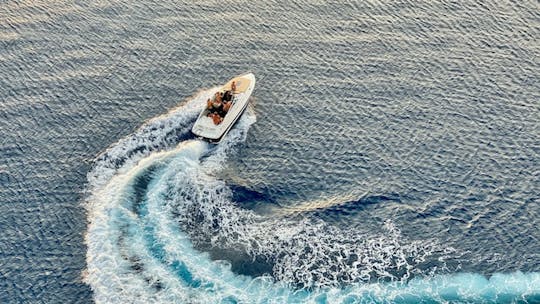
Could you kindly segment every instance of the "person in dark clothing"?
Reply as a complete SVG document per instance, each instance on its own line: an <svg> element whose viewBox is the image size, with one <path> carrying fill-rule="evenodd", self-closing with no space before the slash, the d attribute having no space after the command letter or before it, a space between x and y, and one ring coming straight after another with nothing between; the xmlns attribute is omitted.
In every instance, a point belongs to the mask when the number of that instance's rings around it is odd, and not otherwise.
<svg viewBox="0 0 540 304"><path fill-rule="evenodd" d="M233 81L231 85L231 90L228 90L225 92L223 100L224 100L224 110L226 113L230 109L232 105L232 101L234 96L234 92L236 89L236 83Z"/></svg>
<svg viewBox="0 0 540 304"><path fill-rule="evenodd" d="M232 99L232 91L229 90L225 92L223 98L224 101L226 102L230 102Z"/></svg>

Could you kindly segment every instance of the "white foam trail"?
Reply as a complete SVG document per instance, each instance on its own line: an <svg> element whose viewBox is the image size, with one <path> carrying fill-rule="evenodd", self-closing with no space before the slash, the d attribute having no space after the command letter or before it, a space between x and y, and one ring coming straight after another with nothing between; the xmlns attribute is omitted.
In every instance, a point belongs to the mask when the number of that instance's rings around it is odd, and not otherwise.
<svg viewBox="0 0 540 304"><path fill-rule="evenodd" d="M261 257L273 263L273 276L281 282L311 287L337 286L345 283L367 282L373 279L406 280L415 274L426 273L416 267L436 252L442 258L450 252L430 240L412 241L404 239L390 221L386 225L386 234L378 236L358 234L353 227L345 230L311 218L296 220L280 217L266 217L238 208L231 200L231 193L223 182L211 178L211 173L217 165L214 159L223 159L219 152L214 157L204 160L198 175L187 177L178 174L171 176L166 192L176 194L169 203L178 214L177 219L184 231L188 233L195 244L209 243L214 247L244 252L253 257ZM399 277L392 273L397 271L401 273Z"/></svg>
<svg viewBox="0 0 540 304"><path fill-rule="evenodd" d="M148 121L134 133L129 135L110 147L97 158L95 166L91 172L87 175L90 193L95 189L104 186L120 169L120 173L130 169L141 159L156 151L166 150L176 146L181 136L189 133L193 122L204 106L204 101L213 95L218 87L202 91L197 94L166 114L152 119Z"/></svg>
<svg viewBox="0 0 540 304"><path fill-rule="evenodd" d="M97 160L95 168L89 175L89 197L87 203L89 225L86 237L87 251L87 269L84 280L93 288L96 303L224 303L373 302L413 303L423 299L440 302L457 300L474 301L494 298L497 302L504 294L528 296L538 293L540 279L538 274L497 275L488 280L479 275L433 275L436 269L418 267L425 262L454 253L429 240L405 240L391 222L385 223L385 233L381 235L359 235L353 226L345 229L311 218L265 217L237 207L231 199L231 192L223 182L215 178L215 173L222 168L235 145L245 140L249 126L255 122L255 113L248 111L223 141L215 147L198 140L178 141L188 129L209 95L213 95L213 89L200 93L181 107L148 122L135 133L110 148ZM197 250L197 246L207 246L245 253L252 258L261 257L273 265L272 274L256 278L235 274L227 261L212 261L208 254ZM375 279L389 279L391 283L368 283ZM294 284L306 285L310 290L292 288ZM472 282L476 288L463 288Z"/></svg>

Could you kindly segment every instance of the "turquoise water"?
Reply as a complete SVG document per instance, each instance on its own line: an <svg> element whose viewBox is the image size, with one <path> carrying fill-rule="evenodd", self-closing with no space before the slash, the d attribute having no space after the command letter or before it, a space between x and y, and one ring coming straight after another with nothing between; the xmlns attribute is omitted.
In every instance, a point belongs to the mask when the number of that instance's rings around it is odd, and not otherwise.
<svg viewBox="0 0 540 304"><path fill-rule="evenodd" d="M318 2L262 3L101 2L89 4L58 1L27 4L11 2L0 5L0 133L2 137L0 168L0 302L195 303L513 303L540 303L539 164L540 154L539 10L536 2L482 4L473 2L392 3L388 2L327 4ZM221 82L249 70L258 77L250 108L222 144L214 146L195 139L189 131L202 105Z"/></svg>

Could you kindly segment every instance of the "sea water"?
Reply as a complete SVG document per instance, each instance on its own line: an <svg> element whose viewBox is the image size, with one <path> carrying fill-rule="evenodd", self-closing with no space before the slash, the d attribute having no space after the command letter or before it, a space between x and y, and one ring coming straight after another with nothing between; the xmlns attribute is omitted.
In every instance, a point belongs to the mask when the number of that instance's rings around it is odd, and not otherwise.
<svg viewBox="0 0 540 304"><path fill-rule="evenodd" d="M539 166L540 154L539 12L537 2L503 3L450 2L398 3L384 1L332 4L314 1L245 3L237 2L98 2L90 4L58 1L33 3L8 2L0 5L0 130L2 137L0 169L0 302L195 303L477 303L540 302ZM213 145L194 138L189 131L206 99L227 79L250 70L258 79L249 109L221 144Z"/></svg>

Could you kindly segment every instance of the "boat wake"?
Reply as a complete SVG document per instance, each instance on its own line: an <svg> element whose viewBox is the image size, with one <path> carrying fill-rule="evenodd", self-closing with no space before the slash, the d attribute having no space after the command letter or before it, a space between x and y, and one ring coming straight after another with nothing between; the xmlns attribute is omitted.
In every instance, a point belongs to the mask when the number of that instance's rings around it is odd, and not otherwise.
<svg viewBox="0 0 540 304"><path fill-rule="evenodd" d="M88 175L88 197L86 204L89 225L86 233L87 263L84 280L93 288L96 303L156 303L181 302L188 303L329 302L333 303L378 302L414 303L419 301L504 302L518 300L540 300L540 273L495 274L488 279L479 274L454 273L447 262L460 253L431 239L413 240L405 238L391 221L384 222L380 233L365 233L358 227L338 227L303 212L259 214L235 204L233 190L215 176L224 167L228 156L234 154L235 147L244 141L250 126L257 120L253 110L249 109L221 143L215 146L193 138L189 131L206 99L212 95L215 89L201 92L170 112L147 122L139 130L112 146L97 159L93 170Z"/></svg>

